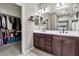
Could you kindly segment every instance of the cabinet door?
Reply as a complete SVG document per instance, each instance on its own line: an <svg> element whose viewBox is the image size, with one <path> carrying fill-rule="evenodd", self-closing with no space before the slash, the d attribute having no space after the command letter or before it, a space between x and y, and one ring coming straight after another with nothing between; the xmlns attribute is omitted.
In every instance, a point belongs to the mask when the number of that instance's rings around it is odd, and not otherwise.
<svg viewBox="0 0 79 59"><path fill-rule="evenodd" d="M45 50L50 53L51 53L51 48L52 50L51 46L52 48L52 39L51 35L46 35L45 44Z"/></svg>
<svg viewBox="0 0 79 59"><path fill-rule="evenodd" d="M39 44L38 42L39 46L39 49L44 50L45 48L45 35L41 34L39 36Z"/></svg>
<svg viewBox="0 0 79 59"><path fill-rule="evenodd" d="M34 39L33 43L35 48L38 48L38 37L36 36L34 36Z"/></svg>
<svg viewBox="0 0 79 59"><path fill-rule="evenodd" d="M52 50L53 48L52 53L55 55L61 56L61 42L60 38L54 36L53 39Z"/></svg>
<svg viewBox="0 0 79 59"><path fill-rule="evenodd" d="M64 40L62 40L62 55L65 56L74 56L75 54L75 41L71 38L66 38L68 37L64 38Z"/></svg>
<svg viewBox="0 0 79 59"><path fill-rule="evenodd" d="M76 56L79 56L79 37L75 37L74 40L75 38L75 52Z"/></svg>

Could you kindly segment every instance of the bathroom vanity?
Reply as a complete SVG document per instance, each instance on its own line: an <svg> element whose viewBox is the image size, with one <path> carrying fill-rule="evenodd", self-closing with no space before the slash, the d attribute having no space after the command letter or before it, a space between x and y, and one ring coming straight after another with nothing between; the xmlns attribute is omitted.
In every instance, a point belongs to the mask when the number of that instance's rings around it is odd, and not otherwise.
<svg viewBox="0 0 79 59"><path fill-rule="evenodd" d="M45 51L54 55L61 56L79 56L79 33L77 32L73 32L75 31L71 32L71 31L63 33L59 31L41 31L37 30L39 31L34 31L33 34L34 41L33 39L34 44L33 42L35 48Z"/></svg>

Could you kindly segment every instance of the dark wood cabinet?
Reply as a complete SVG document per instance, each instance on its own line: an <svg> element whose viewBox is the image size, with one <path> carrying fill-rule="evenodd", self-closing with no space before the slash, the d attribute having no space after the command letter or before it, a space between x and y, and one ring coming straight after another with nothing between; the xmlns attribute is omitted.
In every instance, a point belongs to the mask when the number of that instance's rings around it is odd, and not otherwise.
<svg viewBox="0 0 79 59"><path fill-rule="evenodd" d="M38 39L39 39L36 35L34 38L34 42L33 40L35 48L38 48Z"/></svg>
<svg viewBox="0 0 79 59"><path fill-rule="evenodd" d="M62 55L65 56L75 56L75 40L73 38L69 37L65 37L63 41L62 39Z"/></svg>
<svg viewBox="0 0 79 59"><path fill-rule="evenodd" d="M43 34L39 34L39 44L38 42L39 49L40 49L44 50L45 48L45 35Z"/></svg>
<svg viewBox="0 0 79 59"><path fill-rule="evenodd" d="M46 35L45 38L45 50L50 53L52 52L52 47L51 49L52 45L52 36L50 35Z"/></svg>
<svg viewBox="0 0 79 59"><path fill-rule="evenodd" d="M44 50L45 48L45 35L43 34L34 33L33 35L34 41L33 39L33 44L35 48L40 48L38 49Z"/></svg>
<svg viewBox="0 0 79 59"><path fill-rule="evenodd" d="M57 36L53 36L53 39L52 50L53 48L52 53L55 55L61 56L61 41L59 37Z"/></svg>
<svg viewBox="0 0 79 59"><path fill-rule="evenodd" d="M39 35L37 34L33 34L33 44L35 48L38 48L38 45L39 41L38 43L39 37Z"/></svg>
<svg viewBox="0 0 79 59"><path fill-rule="evenodd" d="M73 38L75 39L75 55L78 56L79 56L79 38L75 37L77 38Z"/></svg>
<svg viewBox="0 0 79 59"><path fill-rule="evenodd" d="M79 37L71 37L67 36L55 35L44 34L34 33L34 41L33 39L34 43L34 47L45 51L53 54L53 55L62 56L79 56Z"/></svg>

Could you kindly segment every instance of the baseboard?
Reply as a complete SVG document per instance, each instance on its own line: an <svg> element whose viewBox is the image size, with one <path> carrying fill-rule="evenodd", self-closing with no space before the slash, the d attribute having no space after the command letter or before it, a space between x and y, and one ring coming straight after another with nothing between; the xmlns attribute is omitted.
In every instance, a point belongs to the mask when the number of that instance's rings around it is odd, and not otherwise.
<svg viewBox="0 0 79 59"><path fill-rule="evenodd" d="M33 47L27 50L22 54L24 54L32 50L33 49L35 48Z"/></svg>

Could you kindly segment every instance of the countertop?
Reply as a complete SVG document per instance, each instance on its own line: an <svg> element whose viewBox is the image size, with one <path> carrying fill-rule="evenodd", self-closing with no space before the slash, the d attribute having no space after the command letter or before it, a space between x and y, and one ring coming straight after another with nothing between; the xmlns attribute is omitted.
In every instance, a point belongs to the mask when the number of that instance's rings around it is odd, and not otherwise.
<svg viewBox="0 0 79 59"><path fill-rule="evenodd" d="M33 34L34 33L46 34L57 35L70 36L75 37L79 37L79 31L65 31L63 34L63 31L53 30L44 30L46 31L40 30L33 30Z"/></svg>

